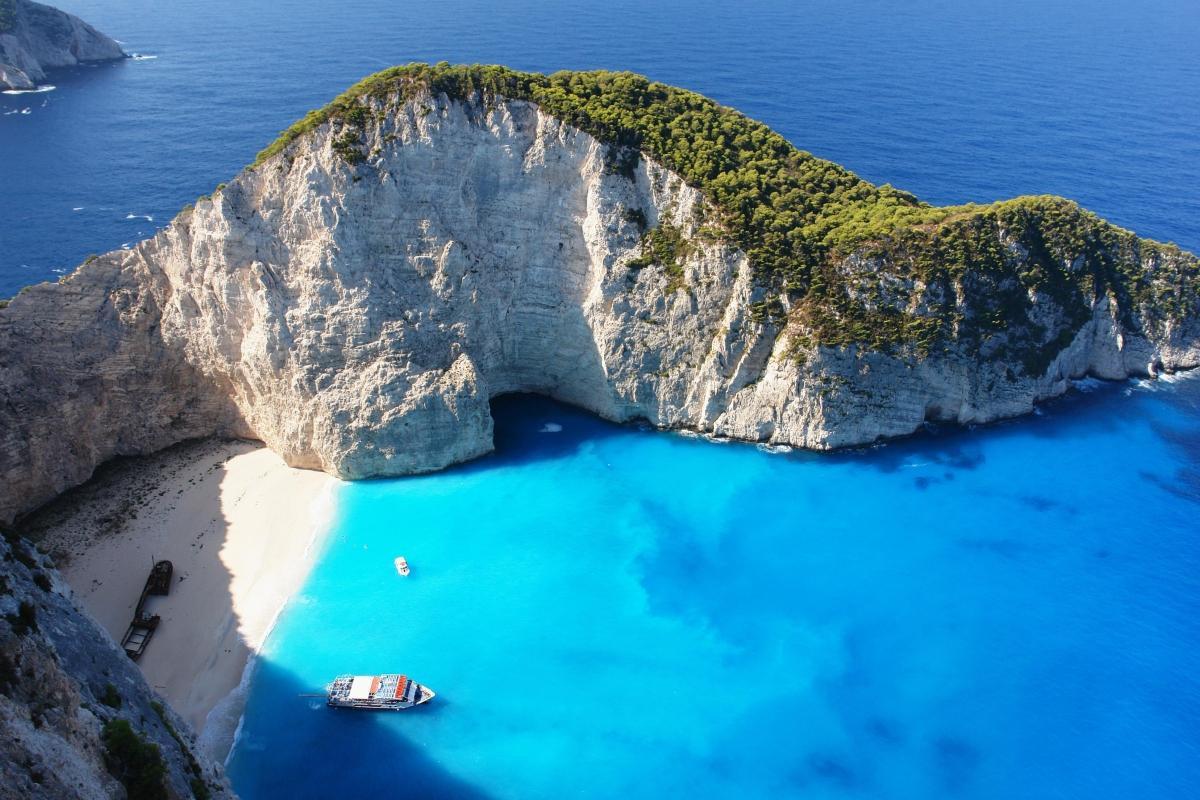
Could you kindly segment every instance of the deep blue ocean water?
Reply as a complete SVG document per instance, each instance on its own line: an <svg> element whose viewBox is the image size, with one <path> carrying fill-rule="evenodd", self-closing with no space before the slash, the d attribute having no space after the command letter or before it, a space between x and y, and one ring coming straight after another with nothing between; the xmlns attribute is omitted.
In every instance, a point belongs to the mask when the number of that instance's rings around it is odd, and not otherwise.
<svg viewBox="0 0 1200 800"><path fill-rule="evenodd" d="M528 398L497 402L498 455L431 477L348 485L313 576L282 615L253 679L243 733L229 767L243 798L396 797L1194 798L1200 791L1200 379L1169 385L1106 385L1046 406L1040 417L972 431L941 431L856 454L788 456L606 424L575 410ZM1139 233L1200 250L1200 10L1195 0L858 1L483 2L61 0L145 59L57 73L54 92L0 96L0 297L150 234L185 204L235 173L283 127L371 71L410 60L505 63L523 69L619 68L695 89L767 122L803 148L937 203L984 201L1025 193L1060 193ZM332 713L305 697L338 672L402 670L440 692L431 707L395 716ZM396 554L408 556L414 575L401 581L391 567Z"/></svg>

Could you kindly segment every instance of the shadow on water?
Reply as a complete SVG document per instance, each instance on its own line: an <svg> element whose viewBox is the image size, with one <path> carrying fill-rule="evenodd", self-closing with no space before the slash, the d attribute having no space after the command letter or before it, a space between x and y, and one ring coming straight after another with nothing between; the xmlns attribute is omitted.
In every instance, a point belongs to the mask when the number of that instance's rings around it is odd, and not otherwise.
<svg viewBox="0 0 1200 800"><path fill-rule="evenodd" d="M1175 411L1178 415L1157 416L1149 420L1150 429L1178 458L1181 463L1172 475L1160 475L1145 471L1140 472L1141 477L1166 492L1193 503L1200 502L1200 429L1194 421L1200 408L1200 380L1189 378L1171 387L1171 391L1157 393L1166 408Z"/></svg>
<svg viewBox="0 0 1200 800"><path fill-rule="evenodd" d="M868 446L815 456L836 463L849 463L873 467L884 473L892 473L916 463L941 465L946 468L940 479L953 480L953 472L973 470L983 465L986 459L984 451L988 439L1029 436L1041 439L1059 440L1078 436L1080 432L1117 432L1129 423L1134 401L1125 395L1131 383L1123 382L1097 382L1085 391L1075 390L1038 404L1034 413L981 425L967 425L928 423L912 435ZM915 488L924 489L939 479L916 480Z"/></svg>
<svg viewBox="0 0 1200 800"><path fill-rule="evenodd" d="M447 704L441 697L429 705L401 713L377 713L328 709L323 698L303 696L322 692L322 687L305 684L296 674L266 659L257 661L253 678L255 688L235 752L228 768L236 790L244 800L295 800L339 797L414 798L459 798L477 800L490 796L477 787L458 778L426 755L421 744L400 733L399 727L410 727L422 717L447 712Z"/></svg>
<svg viewBox="0 0 1200 800"><path fill-rule="evenodd" d="M1160 421L1152 421L1151 426L1154 431L1183 462L1170 478L1146 472L1141 473L1143 478L1155 484L1165 491L1191 502L1200 502L1200 428L1184 426Z"/></svg>
<svg viewBox="0 0 1200 800"><path fill-rule="evenodd" d="M1121 393L1126 383L1107 383L1088 392L1074 392L1039 405L1039 413L979 426L963 426L952 424L928 424L912 435L867 446L830 452L797 451L780 457L823 461L827 463L870 466L884 473L894 473L917 462L937 464L946 468L939 478L925 478L915 487L922 490L936 480L953 480L953 472L978 469L985 463L985 437L1031 435L1047 438L1065 438L1080 429L1117 429L1124 423L1118 403L1128 400ZM456 469L470 470L570 456L597 439L634 435L654 428L643 422L615 423L600 418L588 411L536 394L506 394L494 398L491 405L495 426L495 453ZM736 443L742 446L755 446L751 443Z"/></svg>
<svg viewBox="0 0 1200 800"><path fill-rule="evenodd" d="M450 470L467 473L546 460L566 458L602 439L636 435L640 429L636 423L622 424L607 421L585 410L540 395L528 394L505 394L491 400L491 411L494 422L494 452L480 459L454 467Z"/></svg>
<svg viewBox="0 0 1200 800"><path fill-rule="evenodd" d="M1026 436L1052 440L1068 439L1084 432L1118 432L1136 418L1137 397L1127 396L1132 382L1095 382L1085 390L1074 390L1039 404L1035 413L982 425L928 424L910 436L885 441L877 444L827 453L800 451L779 457L872 467L884 473L893 473L917 463L945 467L938 474L914 477L914 489L923 490L936 483L953 480L956 473L981 468L986 460L985 448L989 439ZM530 394L505 394L492 399L492 413L495 423L495 453L457 468L468 471L570 456L597 439L633 435L651 428L645 423L616 423L601 419L590 412L543 396ZM1187 440L1188 432L1156 425L1161 436L1186 448L1200 464L1200 443ZM1173 403L1194 407L1200 397L1200 380L1193 387L1171 392ZM1047 501L1037 497L1029 499L1032 506Z"/></svg>

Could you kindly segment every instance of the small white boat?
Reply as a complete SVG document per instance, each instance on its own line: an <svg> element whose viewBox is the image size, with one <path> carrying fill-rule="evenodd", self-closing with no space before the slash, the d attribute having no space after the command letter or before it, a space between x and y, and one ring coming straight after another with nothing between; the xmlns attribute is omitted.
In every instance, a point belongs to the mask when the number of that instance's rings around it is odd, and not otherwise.
<svg viewBox="0 0 1200 800"><path fill-rule="evenodd" d="M436 695L433 691L403 675L392 674L362 676L348 675L339 676L327 686L327 705L331 707L371 710L405 710L428 702Z"/></svg>
<svg viewBox="0 0 1200 800"><path fill-rule="evenodd" d="M394 561L395 568L399 575L404 576L408 576L410 573L410 569L404 556L398 556Z"/></svg>

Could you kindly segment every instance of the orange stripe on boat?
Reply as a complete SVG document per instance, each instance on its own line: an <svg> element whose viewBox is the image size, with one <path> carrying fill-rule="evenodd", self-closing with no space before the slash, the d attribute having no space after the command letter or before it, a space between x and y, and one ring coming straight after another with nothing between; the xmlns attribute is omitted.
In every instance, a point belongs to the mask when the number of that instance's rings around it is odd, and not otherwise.
<svg viewBox="0 0 1200 800"><path fill-rule="evenodd" d="M374 696L379 688L381 683L380 678L377 676L372 679L370 694L372 696Z"/></svg>

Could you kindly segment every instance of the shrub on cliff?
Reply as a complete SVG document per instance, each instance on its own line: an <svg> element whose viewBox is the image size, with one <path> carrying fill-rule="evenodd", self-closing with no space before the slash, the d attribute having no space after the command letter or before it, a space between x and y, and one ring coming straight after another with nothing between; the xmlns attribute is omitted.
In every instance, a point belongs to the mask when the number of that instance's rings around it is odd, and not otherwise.
<svg viewBox="0 0 1200 800"><path fill-rule="evenodd" d="M165 783L166 767L158 747L133 730L128 721L121 719L113 719L105 723L102 733L102 740L105 750L105 763L109 772L125 787L129 800L166 800L167 794Z"/></svg>
<svg viewBox="0 0 1200 800"><path fill-rule="evenodd" d="M101 697L99 698L101 703L115 709L120 709L122 704L122 699L115 685L110 682L106 684L105 689Z"/></svg>

